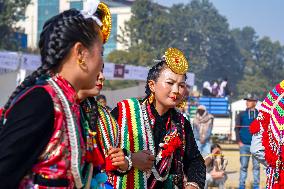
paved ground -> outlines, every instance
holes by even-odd
[[[229,172],[228,176],[228,180],[226,182],[226,189],[234,189],[238,188],[239,181],[240,163],[239,157],[240,159],[238,145],[236,144],[221,144],[222,149],[223,147],[223,152],[228,161],[227,171]],[[251,187],[253,182],[252,169],[252,163],[250,158],[250,162],[248,170],[248,176],[246,184],[247,187],[245,188],[250,189]],[[260,181],[260,188],[263,189],[265,188],[265,171],[263,166],[261,164]]]

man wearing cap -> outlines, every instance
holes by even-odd
[[[245,189],[245,183],[247,176],[247,172],[249,161],[251,155],[250,151],[250,147],[252,138],[252,136],[249,130],[249,127],[253,120],[257,117],[258,113],[258,110],[256,109],[257,97],[254,95],[249,94],[244,100],[246,100],[246,105],[247,107],[245,111],[240,112],[237,116],[235,121],[236,125],[235,129],[236,133],[236,141],[238,142],[240,150],[240,160],[241,166],[240,170],[239,189]],[[260,176],[260,168],[259,164],[256,159],[252,156],[253,166],[253,179],[254,177],[253,185],[253,189],[257,189],[259,188]]]
[[[214,119],[213,115],[209,114],[207,111],[205,106],[203,105],[198,105],[196,115],[193,121],[193,130],[197,145],[200,152],[204,157],[208,155],[210,152],[211,147],[210,138],[212,133],[213,123],[213,119]]]

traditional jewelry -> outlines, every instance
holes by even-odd
[[[77,64],[81,66],[82,66],[86,64],[85,62],[86,61],[80,58],[77,60]]]
[[[149,103],[152,104],[153,103],[155,98],[153,93],[151,93],[148,98]]]
[[[109,38],[111,31],[112,26],[110,9],[109,8],[106,4],[97,0],[87,0],[85,8],[82,11],[81,9],[81,14],[82,14],[84,18],[89,19],[87,18],[92,18],[101,28],[103,36],[103,42],[106,43]],[[97,10],[100,10],[103,14],[101,19],[95,14]]]
[[[188,102],[184,99],[175,107],[180,108],[184,108],[186,106],[186,102]]]
[[[187,71],[189,66],[187,61],[184,55],[179,49],[175,48],[168,48],[165,53],[165,60],[168,67],[174,72],[181,75],[186,74]]]
[[[126,173],[126,172],[131,170],[132,166],[132,158],[131,160],[132,157],[131,152],[128,152],[128,156],[125,156],[125,158],[128,162],[128,166],[127,170],[122,170],[118,168],[117,171],[121,173]]]

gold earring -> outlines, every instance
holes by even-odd
[[[85,65],[85,60],[81,59],[78,59],[77,62],[77,64],[81,65],[79,66]]]
[[[154,95],[155,94],[151,93],[148,98],[149,103],[152,104],[154,100]]]
[[[179,108],[183,108],[181,109],[185,108],[186,104],[187,101],[184,99],[175,107]]]

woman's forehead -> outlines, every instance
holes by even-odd
[[[167,68],[166,68],[162,70],[158,79],[159,80],[171,80],[178,81],[180,82],[185,80],[184,75],[177,74],[172,71],[171,69]]]

